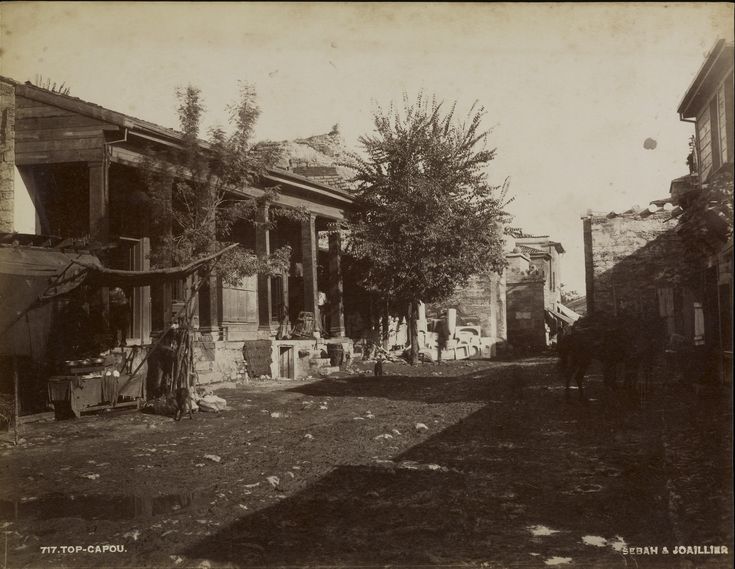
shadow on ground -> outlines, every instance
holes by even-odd
[[[286,391],[317,397],[323,396],[344,397],[377,397],[391,400],[418,401],[430,403],[481,402],[492,400],[497,394],[500,388],[498,382],[511,381],[511,387],[517,391],[522,390],[534,368],[542,368],[546,370],[553,367],[551,359],[538,357],[517,362],[503,362],[490,367],[472,369],[473,365],[470,361],[465,364],[470,371],[461,375],[439,375],[446,369],[442,364],[434,365],[424,365],[413,369],[424,370],[424,375],[403,375],[399,373],[391,373],[382,377],[369,376],[344,378],[327,378],[321,381],[297,387]],[[398,372],[410,366],[396,366],[391,369]]]
[[[620,554],[608,547],[598,548],[581,543],[584,535],[634,537],[636,543],[668,543],[672,539],[662,490],[665,486],[661,445],[656,444],[654,431],[610,415],[599,404],[565,404],[552,359],[537,358],[452,377],[404,377],[329,379],[292,390],[312,396],[379,397],[428,402],[472,401],[486,403],[480,410],[388,461],[376,461],[374,465],[338,465],[314,484],[268,508],[246,516],[183,552],[188,558],[205,558],[220,564],[249,565],[326,564],[330,565],[441,564],[490,561],[491,566],[543,566],[545,557],[568,556],[588,567],[625,566]],[[559,532],[535,537],[529,528],[540,524]]]

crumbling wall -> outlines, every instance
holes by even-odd
[[[624,311],[642,314],[655,314],[658,309],[657,288],[681,285],[682,260],[684,255],[683,243],[675,231],[676,220],[671,220],[669,211],[643,217],[639,214],[632,214],[612,216],[589,216],[584,219],[584,236],[587,283],[587,300],[589,312],[601,311],[614,314]]]
[[[508,274],[507,283],[507,335],[508,343],[517,349],[531,350],[535,351],[544,349],[546,345],[545,320],[545,275],[540,272],[521,273],[513,271]]]
[[[10,232],[14,231],[14,188],[15,166],[15,90],[12,84],[0,81],[0,231]]]
[[[455,302],[450,307],[457,309],[458,315],[465,324],[470,321],[474,325],[480,326],[482,335],[489,338],[505,340],[505,308],[501,298],[500,290],[504,285],[505,276],[494,273],[472,276],[467,285],[457,290],[454,295]]]

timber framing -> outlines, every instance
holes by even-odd
[[[16,165],[23,166],[76,162],[114,163],[135,168],[144,165],[169,172],[174,166],[159,158],[151,155],[147,148],[181,148],[183,133],[103,107],[93,103],[1,77],[3,81],[13,84],[16,92]],[[308,178],[280,168],[271,168],[261,178],[263,188],[251,187],[233,189],[232,196],[255,197],[262,195],[266,187],[277,187],[281,193],[276,203],[285,207],[304,208],[323,217],[335,220],[344,219],[344,213],[353,203],[352,196],[347,192],[314,181]],[[209,148],[207,141],[199,141],[203,148]]]

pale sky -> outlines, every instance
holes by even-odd
[[[71,95],[166,126],[176,127],[174,89],[190,83],[202,88],[211,123],[224,123],[224,106],[235,98],[238,80],[250,81],[257,88],[262,114],[257,129],[257,139],[286,140],[328,132],[337,122],[349,146],[372,127],[371,112],[374,102],[386,106],[407,91],[413,98],[420,89],[467,109],[475,99],[487,108],[486,127],[493,127],[489,144],[499,152],[488,173],[497,184],[510,175],[514,224],[533,234],[547,234],[565,245],[561,282],[584,293],[584,271],[581,215],[588,209],[600,211],[622,210],[667,196],[670,180],[687,172],[685,162],[692,125],[680,122],[675,108],[718,37],[732,38],[733,7],[732,3],[611,4],[399,4],[71,3],[0,3],[0,73],[22,82],[40,76],[71,86]],[[655,150],[643,149],[648,136],[658,141]]]

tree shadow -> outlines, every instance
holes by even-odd
[[[522,380],[523,374],[521,370],[537,366],[550,365],[550,358],[537,357],[498,363],[489,368],[478,368],[461,375],[448,376],[430,375],[441,372],[442,366],[426,365],[426,374],[418,376],[402,375],[387,375],[382,377],[366,376],[358,376],[346,378],[327,378],[318,382],[296,387],[285,391],[317,397],[327,396],[338,397],[373,397],[402,401],[418,401],[430,403],[483,402],[494,398],[498,382],[506,380],[516,381]]]
[[[310,395],[365,396],[431,401],[439,396],[422,391],[423,381],[441,393],[465,386],[457,401],[483,401],[487,404],[457,423],[429,437],[390,460],[376,460],[373,464],[340,465],[308,487],[266,508],[246,516],[184,551],[185,556],[240,566],[434,564],[492,561],[503,566],[527,565],[530,551],[551,555],[561,547],[575,550],[575,563],[587,555],[592,562],[618,555],[608,548],[603,551],[580,545],[580,537],[589,534],[613,537],[617,533],[634,536],[637,542],[658,543],[670,538],[664,508],[656,507],[655,497],[663,474],[661,457],[641,442],[646,431],[630,434],[624,444],[610,444],[609,434],[594,407],[564,405],[562,391],[552,394],[540,388],[521,392],[509,381],[497,381],[512,369],[505,367],[490,373],[485,381],[474,379],[472,373],[458,378],[360,378],[346,383],[330,380],[292,390]],[[522,382],[530,388],[549,382],[543,368],[531,373],[517,365]],[[531,534],[529,527],[539,523],[561,531],[558,535],[543,540]]]

